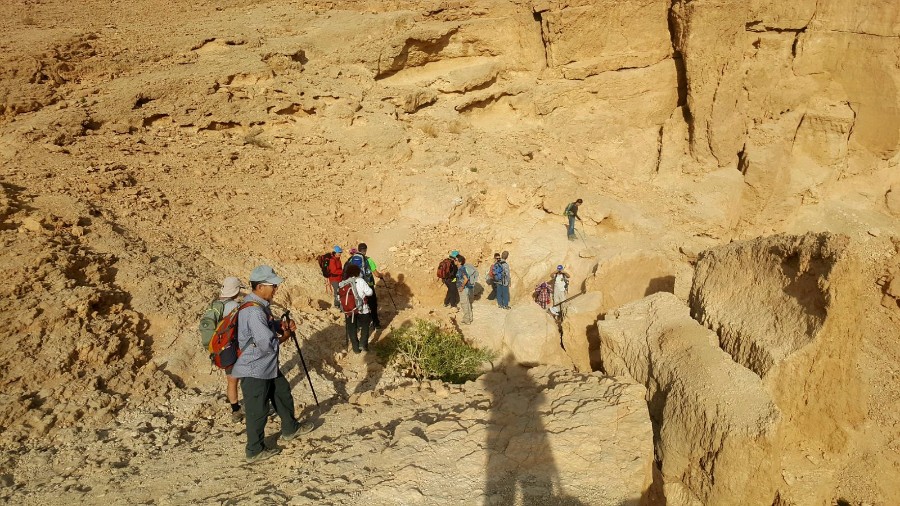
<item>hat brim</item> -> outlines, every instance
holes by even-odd
[[[239,286],[232,289],[222,289],[220,292],[220,297],[233,297],[240,293],[241,289],[245,288],[243,286]]]

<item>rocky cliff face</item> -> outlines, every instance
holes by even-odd
[[[467,339],[491,346],[524,365],[553,364],[587,373],[607,366],[601,351],[628,356],[615,370],[693,410],[654,435],[668,499],[718,501],[748,482],[731,464],[767,451],[781,452],[781,466],[759,468],[759,498],[799,502],[833,492],[858,501],[893,503],[900,493],[880,479],[896,446],[895,416],[878,406],[895,405],[896,335],[900,277],[891,238],[900,235],[898,65],[900,45],[897,4],[879,0],[723,3],[716,1],[401,0],[285,2],[152,0],[117,4],[88,0],[4,3],[0,8],[0,234],[10,310],[0,315],[0,355],[10,366],[0,371],[0,437],[14,449],[43,437],[63,441],[127,427],[132,413],[145,413],[161,431],[165,413],[185,391],[198,394],[209,411],[222,378],[210,375],[193,331],[197,315],[225,275],[245,275],[258,263],[271,263],[289,278],[277,301],[303,315],[304,344],[317,350],[313,374],[327,394],[349,399],[344,383],[368,376],[332,353],[342,338],[312,258],[329,247],[365,241],[388,280],[378,288],[383,309],[396,323],[418,316],[452,323],[454,314],[440,309],[442,286],[434,282],[434,268],[450,249],[461,250],[485,276],[494,251],[509,250],[514,312],[494,310],[481,294]],[[570,273],[573,302],[561,327],[531,305],[530,294],[559,263]],[[687,363],[729,379],[708,383],[761,389],[750,416],[738,416],[722,391],[677,381]],[[623,493],[572,488],[587,499],[643,494],[646,476],[635,470]],[[576,241],[566,239],[562,209],[579,196],[584,199]],[[835,452],[849,457],[823,475],[840,483],[816,488],[815,467]],[[0,475],[3,484],[19,486],[35,465],[17,459],[20,471]],[[684,349],[637,320],[655,322],[693,344]],[[406,492],[430,480],[427,473],[395,485]],[[609,316],[610,338],[603,344],[595,320]],[[646,349],[628,351],[624,336],[643,336]],[[187,445],[196,433],[186,429],[165,441]],[[649,414],[656,423],[671,414],[651,403]],[[639,356],[660,366],[639,375]],[[733,240],[750,241],[702,255]],[[417,446],[402,437],[401,452]]]

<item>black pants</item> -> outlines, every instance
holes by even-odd
[[[354,352],[359,353],[361,348],[363,350],[368,350],[368,343],[370,332],[371,314],[357,314],[350,316],[345,316],[345,325],[347,336],[350,341]],[[371,301],[370,306],[371,309]]]
[[[240,382],[244,401],[247,441],[246,450],[246,457],[252,457],[264,450],[263,442],[268,415],[270,398],[281,421],[282,435],[293,434],[300,426],[294,415],[294,404],[289,383],[279,369],[276,379],[261,379],[248,377],[242,378]]]
[[[377,328],[381,328],[381,323],[378,314],[378,303],[376,291],[374,286],[372,286],[373,294],[367,298],[368,305],[370,310],[371,323]]]
[[[447,289],[447,293],[444,300],[444,306],[448,305],[453,307],[457,307],[460,301],[459,292],[455,281],[448,279],[444,279],[443,282]]]

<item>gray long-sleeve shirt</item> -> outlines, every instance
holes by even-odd
[[[238,340],[239,346],[243,351],[234,366],[231,375],[237,378],[248,377],[262,379],[273,379],[277,377],[280,345],[277,336],[280,332],[280,323],[272,320],[269,303],[251,292],[245,297],[243,303],[254,302],[260,304],[249,306],[240,311],[238,318]]]

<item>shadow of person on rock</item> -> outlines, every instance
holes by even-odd
[[[583,505],[581,501],[564,493],[547,432],[541,419],[540,409],[546,399],[541,387],[528,374],[526,369],[517,365],[511,356],[507,356],[495,370],[506,373],[505,380],[485,381],[485,387],[492,397],[490,417],[488,421],[486,446],[487,456],[485,496],[485,504],[558,505]]]
[[[320,404],[317,408],[309,388],[309,384],[295,345],[290,341],[284,343],[292,352],[290,357],[281,367],[290,384],[296,400],[299,396],[310,401],[297,418],[303,420],[313,416],[317,418],[326,413],[338,403],[345,402],[349,395],[346,389],[346,380],[338,373],[341,369],[337,362],[338,354],[347,349],[346,327],[332,323],[305,338],[298,334],[298,340]],[[322,379],[327,380],[332,385],[317,385]]]
[[[412,289],[406,282],[406,276],[402,273],[398,273],[394,279],[391,273],[385,273],[383,284],[377,284],[381,291],[387,292],[387,299],[392,302],[391,309],[395,310],[395,313],[412,307],[411,302],[414,295]]]

